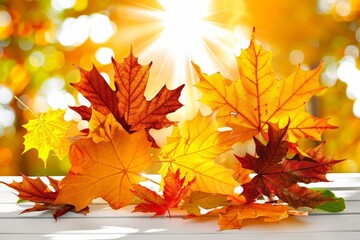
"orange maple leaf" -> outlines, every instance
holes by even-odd
[[[61,204],[54,203],[59,193],[59,181],[54,179],[50,177],[47,177],[50,183],[50,185],[54,190],[53,192],[39,177],[34,179],[28,177],[22,174],[21,175],[24,181],[20,182],[12,181],[14,182],[10,183],[1,182],[14,190],[18,191],[18,197],[22,200],[30,201],[36,203],[33,207],[25,210],[20,213],[23,213],[37,211],[41,211],[50,210],[55,220],[59,217],[68,212],[71,211],[75,212],[74,208],[74,206],[65,203]],[[82,213],[86,215],[89,211],[89,209],[86,205],[85,207],[77,211],[76,212]]]
[[[266,51],[256,43],[253,35],[249,47],[241,52],[237,59],[240,80],[235,81],[231,81],[225,78],[219,73],[209,75],[202,73],[200,67],[193,63],[200,80],[195,86],[201,90],[203,94],[202,102],[210,106],[213,110],[217,110],[217,120],[221,126],[231,126],[239,136],[239,141],[243,142],[250,139],[260,133],[266,135],[268,123],[279,123],[281,127],[285,127],[290,118],[289,135],[290,142],[296,142],[297,139],[304,137],[319,140],[322,132],[327,129],[336,128],[329,124],[327,119],[311,116],[305,109],[312,96],[322,91],[325,87],[321,86],[318,80],[322,68],[322,64],[313,70],[309,71],[305,71],[299,65],[290,76],[283,80],[277,80],[271,68],[271,52]]]
[[[275,124],[269,124],[269,142],[265,145],[255,138],[257,158],[248,154],[244,157],[237,157],[244,168],[252,170],[257,174],[251,181],[242,185],[243,189],[242,195],[244,196],[249,204],[262,194],[271,198],[275,195],[288,204],[293,207],[309,207],[314,208],[326,202],[333,201],[333,199],[325,196],[323,193],[303,187],[299,186],[297,182],[309,183],[314,182],[327,181],[325,174],[330,171],[334,165],[342,161],[333,159],[327,156],[323,152],[324,143],[313,149],[306,151],[307,156],[303,157],[298,154],[291,158],[287,158],[287,154],[289,146],[286,138],[287,126],[281,130]]]
[[[225,195],[201,192],[192,192],[188,201],[183,204],[182,208],[187,210],[190,215],[188,217],[205,216],[219,216],[219,222],[220,230],[235,229],[241,228],[242,222],[247,219],[262,219],[266,222],[277,222],[293,214],[301,215],[308,214],[300,211],[296,212],[292,208],[287,205],[282,204],[264,203],[247,203],[244,196],[236,194]],[[206,213],[201,214],[200,209],[207,209]]]
[[[225,206],[231,205],[231,201],[228,199],[228,195],[223,194],[211,193],[203,192],[199,191],[195,191],[190,193],[190,195],[186,202],[182,205],[181,209],[186,209],[189,215],[189,217],[199,216],[203,215],[201,213],[201,209],[204,209],[209,210]]]
[[[145,66],[138,64],[138,58],[133,56],[132,51],[129,56],[121,63],[116,62],[113,58],[112,61],[115,71],[115,77],[114,81],[115,87],[115,91],[110,87],[94,66],[90,72],[80,68],[81,74],[81,82],[71,84],[90,101],[92,108],[104,115],[112,113],[116,119],[126,131],[131,132],[137,131],[141,129],[148,129],[152,128],[157,129],[170,126],[172,122],[166,118],[166,115],[175,111],[183,105],[178,100],[184,84],[173,90],[168,90],[165,86],[148,102],[144,95],[151,65],[151,63]],[[90,120],[92,109],[84,106],[70,107],[80,114],[84,120]]]
[[[246,219],[258,219],[258,218],[262,219],[266,222],[277,222],[283,219],[288,218],[289,214],[290,207],[286,205],[277,205],[266,203],[265,204],[255,203],[248,204],[244,203],[245,204],[238,204],[227,206],[223,208],[219,211],[219,222],[220,230],[233,229],[237,229],[241,228],[242,222]]]
[[[110,204],[111,208],[118,209],[133,202],[134,196],[131,191],[133,184],[139,183],[143,178],[141,174],[152,162],[152,158],[150,155],[150,143],[147,139],[145,131],[141,130],[131,134],[124,130],[118,122],[112,121],[110,127],[104,129],[107,141],[101,141],[96,144],[92,138],[87,138],[79,140],[71,145],[69,156],[72,165],[70,171],[60,183],[60,192],[56,202],[59,203],[69,203],[75,206],[76,210],[81,209],[85,206],[89,205],[94,198],[101,197]],[[112,119],[109,115],[108,119]],[[100,118],[105,119],[105,117]]]
[[[180,173],[179,168],[174,174],[170,169],[164,179],[165,184],[163,193],[163,197],[151,190],[145,187],[138,184],[133,185],[134,189],[133,191],[134,195],[141,199],[142,203],[138,204],[132,212],[145,212],[143,213],[151,212],[155,212],[155,216],[165,215],[167,212],[171,218],[170,208],[178,207],[178,205],[181,201],[183,197],[187,194],[190,189],[191,185],[195,182],[195,178],[184,186],[185,178],[186,177],[180,178]]]

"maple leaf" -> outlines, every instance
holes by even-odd
[[[246,219],[256,219],[260,218],[267,222],[277,222],[283,219],[288,218],[290,208],[286,205],[277,205],[266,203],[262,204],[258,203],[252,203],[248,204],[244,203],[245,204],[239,204],[227,206],[219,211],[219,222],[220,230],[233,229],[237,229],[241,228],[242,222]]]
[[[185,177],[186,181],[191,181],[196,175],[196,182],[191,189],[207,192],[220,193],[226,193],[233,192],[233,189],[238,185],[232,176],[232,171],[214,162],[214,158],[220,154],[230,150],[232,145],[237,141],[232,135],[230,131],[219,132],[217,126],[214,114],[209,116],[203,116],[199,112],[191,121],[185,121],[181,127],[174,126],[174,130],[166,145],[162,147],[160,155],[162,163],[162,167],[160,170],[161,175],[165,176],[170,166],[173,171],[180,169],[181,174]]]
[[[231,203],[228,199],[228,195],[223,194],[209,193],[197,191],[193,191],[195,192],[191,192],[189,199],[182,205],[181,209],[186,209],[190,216],[202,216],[200,208],[209,210],[211,209],[218,208],[218,207],[231,205]]]
[[[217,120],[221,126],[230,126],[239,136],[239,141],[243,142],[250,139],[260,133],[266,135],[268,123],[280,123],[281,127],[285,127],[290,117],[289,136],[290,142],[296,142],[297,138],[303,138],[303,137],[320,140],[320,135],[325,129],[336,128],[327,122],[329,119],[317,118],[307,113],[305,109],[312,96],[322,91],[325,87],[321,86],[318,80],[322,68],[322,64],[313,70],[309,71],[304,71],[299,65],[290,76],[283,80],[277,80],[271,68],[271,52],[266,51],[256,43],[253,35],[249,47],[241,52],[237,59],[240,80],[234,81],[228,80],[219,73],[209,75],[202,73],[200,67],[193,63],[200,80],[195,86],[201,90],[203,94],[201,101],[210,106],[213,110],[217,110]]]
[[[171,208],[177,207],[180,202],[190,189],[191,185],[195,182],[195,179],[189,182],[187,182],[184,186],[185,178],[186,177],[180,178],[180,173],[179,168],[174,174],[170,169],[164,179],[165,184],[163,193],[163,197],[151,190],[145,187],[138,184],[133,185],[134,189],[133,191],[134,195],[141,199],[142,203],[140,203],[136,206],[132,212],[145,212],[143,213],[151,212],[155,212],[155,216],[165,215],[167,212],[171,218],[170,209]]]
[[[60,183],[60,192],[56,201],[58,203],[69,203],[75,206],[76,211],[90,204],[94,198],[101,197],[110,204],[111,208],[118,209],[133,202],[134,197],[131,191],[133,184],[139,183],[143,178],[141,174],[152,162],[152,158],[150,155],[150,142],[148,142],[145,131],[141,130],[131,134],[124,130],[118,122],[112,121],[110,127],[104,129],[104,134],[108,137],[108,141],[102,141],[96,144],[92,138],[81,139],[71,144],[69,156],[72,165],[70,171]]]
[[[25,147],[24,152],[28,151],[29,149],[33,148],[38,149],[39,157],[43,160],[45,167],[50,150],[53,150],[56,155],[61,159],[67,156],[70,147],[70,143],[67,139],[75,133],[73,132],[77,132],[75,123],[71,121],[65,121],[64,118],[65,110],[57,110],[55,111],[50,111],[43,113],[36,119],[31,120],[23,126],[26,128],[27,132],[24,136],[25,140],[24,143]]]
[[[110,142],[110,138],[108,134],[112,132],[112,128],[117,125],[117,121],[114,116],[110,113],[108,115],[104,115],[100,112],[99,112],[94,109],[92,109],[92,113],[91,117],[89,121],[89,129],[88,136],[92,138],[95,143],[98,143],[103,141]]]
[[[304,206],[313,208],[324,203],[333,200],[320,192],[308,189],[308,188],[299,186],[298,182],[308,183],[312,182],[327,181],[325,174],[332,169],[333,165],[343,160],[335,160],[325,155],[323,151],[324,143],[313,149],[306,151],[308,156],[304,157],[297,154],[291,159],[286,158],[289,146],[286,139],[287,127],[280,129],[274,124],[269,124],[269,142],[265,145],[255,138],[257,158],[246,153],[245,157],[237,157],[243,167],[254,171],[257,175],[248,183],[242,185],[244,190],[242,193],[249,204],[262,194],[271,198],[275,195],[291,206],[296,208]]]
[[[296,211],[287,205],[281,204],[274,204],[266,203],[262,204],[258,203],[246,203],[244,196],[235,194],[226,195],[200,192],[192,192],[188,201],[183,204],[182,209],[186,209],[190,215],[190,217],[206,215],[204,216],[219,216],[219,222],[220,230],[233,229],[237,229],[241,228],[242,222],[247,219],[262,219],[266,222],[277,222],[291,215],[302,215],[307,214],[304,212]],[[207,210],[205,214],[201,214],[200,208]]]
[[[34,207],[24,210],[22,213],[38,211],[50,210],[55,220],[59,217],[70,211],[75,212],[73,205],[67,204],[56,204],[55,201],[58,195],[59,191],[59,181],[54,179],[50,177],[47,177],[50,183],[50,185],[54,190],[53,192],[39,177],[34,179],[28,177],[22,174],[21,175],[24,181],[20,182],[12,181],[14,182],[10,183],[1,182],[14,190],[18,191],[18,196],[21,200],[25,200],[30,201],[35,203]],[[79,213],[83,213],[85,215],[89,212],[89,208],[87,206],[76,212]]]
[[[166,115],[175,111],[183,105],[178,100],[184,84],[173,90],[168,90],[165,86],[148,102],[144,95],[151,65],[151,63],[145,66],[138,64],[138,58],[133,56],[132,51],[129,56],[121,63],[117,63],[113,58],[112,61],[115,71],[115,77],[114,82],[115,86],[115,90],[112,89],[94,66],[90,72],[80,68],[81,74],[81,78],[80,82],[71,84],[90,101],[92,108],[104,115],[112,113],[115,118],[123,127],[126,131],[131,132],[137,131],[141,129],[151,129],[149,128],[159,129],[170,126],[172,122],[166,118]],[[84,120],[89,120],[92,112],[91,109],[84,106],[70,107],[79,113]]]
[[[251,181],[250,174],[252,171],[248,169],[242,167],[242,164],[239,162],[235,164],[232,167],[235,171],[233,175],[234,179],[241,185],[247,183]]]

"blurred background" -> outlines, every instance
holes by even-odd
[[[92,1],[86,0],[51,0],[47,1],[25,0],[0,0],[0,175],[16,175],[20,172],[30,175],[65,175],[70,167],[68,159],[59,159],[50,153],[46,169],[34,149],[22,154],[25,130],[22,126],[35,116],[14,98],[16,96],[37,114],[55,109],[67,109],[67,105],[88,104],[86,100],[71,87],[69,83],[79,81],[80,77],[77,65],[89,71],[94,64],[108,82],[112,81],[114,73],[111,63],[111,56],[120,62],[132,51],[143,65],[153,62],[146,93],[148,100],[165,84],[172,89],[186,82],[186,86],[180,100],[185,106],[172,116],[173,120],[191,119],[199,108],[198,94],[192,85],[197,80],[191,65],[191,60],[200,65],[203,71],[209,74],[219,71],[229,79],[239,79],[234,55],[238,55],[241,49],[248,46],[253,27],[256,27],[256,38],[269,50],[273,50],[273,68],[278,78],[283,78],[292,72],[297,64],[301,64],[303,68],[310,69],[324,61],[325,65],[320,82],[329,87],[325,94],[314,97],[309,107],[314,115],[331,118],[331,123],[340,127],[335,130],[329,130],[322,136],[327,142],[327,154],[348,159],[334,168],[334,172],[360,172],[360,72],[359,67],[360,17],[360,0],[307,0],[299,1],[277,0],[154,0],[145,1],[117,0]],[[66,120],[75,120],[82,124],[80,117],[68,109],[65,116]]]

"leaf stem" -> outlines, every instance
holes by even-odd
[[[160,186],[160,183],[157,182],[145,176],[141,175],[141,177],[142,177],[148,181],[149,181],[155,184]]]
[[[169,217],[170,218],[172,218],[169,207],[167,210]]]
[[[15,99],[28,110],[37,118],[40,119],[40,117],[31,109],[22,101],[16,96],[14,96]]]

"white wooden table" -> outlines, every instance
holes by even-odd
[[[343,240],[352,239],[360,239],[360,174],[329,174],[328,178],[334,182],[310,185],[313,187],[323,187],[333,191],[339,197],[345,197],[347,209],[340,213],[313,212],[307,217],[291,217],[277,223],[264,223],[259,220],[245,221],[241,230],[233,230],[219,231],[216,218],[209,217],[208,218],[182,220],[183,212],[174,213],[171,219],[166,217],[158,218],[151,218],[147,215],[140,213],[131,213],[133,206],[116,211],[109,208],[107,204],[96,200],[90,207],[90,213],[86,216],[79,214],[69,213],[61,217],[55,222],[50,213],[37,212],[18,215],[25,208],[32,206],[31,203],[16,205],[17,197],[11,189],[2,184],[0,186],[0,239],[34,239],[38,240],[43,239],[74,239],[78,240],[89,239],[138,239],[175,240],[204,239],[208,240],[217,239],[292,239],[339,239]],[[19,182],[20,177],[0,177],[0,181],[11,182],[15,179]]]

